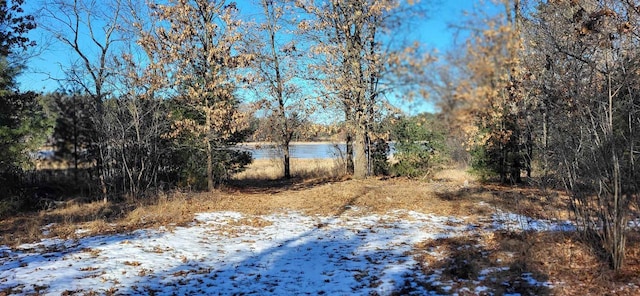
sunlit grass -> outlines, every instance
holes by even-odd
[[[306,179],[310,178],[331,177],[336,177],[344,173],[344,169],[336,159],[303,159],[294,158],[290,160],[291,176]],[[284,174],[283,163],[281,159],[258,159],[248,166],[246,170],[233,176],[233,180],[275,180],[283,177]]]
[[[209,192],[176,191],[163,193],[141,200],[129,200],[119,203],[106,203],[76,198],[55,208],[8,218],[0,221],[0,244],[14,246],[48,237],[72,238],[90,235],[124,232],[142,228],[163,228],[171,231],[174,227],[190,225],[198,212],[234,211],[249,215],[263,215],[293,211],[313,216],[340,216],[353,208],[367,209],[361,213],[382,214],[397,210],[406,210],[463,219],[470,225],[481,225],[497,209],[542,219],[568,220],[567,200],[561,193],[545,192],[530,186],[515,187],[481,183],[463,169],[454,168],[436,171],[430,179],[412,180],[404,178],[385,178],[373,177],[363,180],[353,180],[342,176],[341,165],[334,159],[292,159],[291,169],[295,179],[282,182],[282,163],[274,160],[257,160],[244,172],[233,177],[236,184]],[[595,291],[611,277],[605,264],[589,246],[581,243],[575,233],[515,233],[503,231],[470,238],[434,239],[415,245],[413,252],[417,261],[428,267],[423,272],[430,274],[435,266],[444,270],[443,277],[453,279],[462,275],[474,278],[484,269],[505,266],[510,268],[495,275],[500,282],[519,278],[524,269],[574,286],[586,283]],[[635,235],[629,239],[628,264],[620,275],[621,279],[634,278],[640,268],[639,237]],[[235,222],[230,229],[238,224],[259,227],[268,226],[269,222],[258,217]],[[447,253],[449,259],[444,261],[428,255],[434,248]],[[552,291],[560,295],[568,295],[575,290],[560,287]],[[523,289],[531,288],[524,283],[519,286]],[[579,272],[575,270],[586,270],[598,272]],[[339,176],[332,179],[324,179],[329,176]],[[401,215],[399,219],[412,219]]]

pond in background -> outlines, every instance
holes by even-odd
[[[320,143],[291,143],[290,148],[291,158],[313,159],[311,158],[320,159],[327,159],[340,157],[346,154],[346,144],[342,143],[329,143],[324,142]],[[257,145],[255,144],[239,144],[238,147],[243,150],[252,152],[254,159],[272,159],[280,157],[282,154],[279,149],[279,148],[272,144]],[[393,143],[389,143],[391,152],[393,150]]]

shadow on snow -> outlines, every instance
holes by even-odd
[[[336,228],[330,229],[332,222],[325,223],[292,238],[280,241],[274,241],[273,245],[261,251],[247,254],[238,261],[228,257],[220,262],[200,262],[190,261],[167,270],[157,272],[136,283],[127,290],[117,292],[127,294],[147,295],[151,293],[159,295],[166,294],[235,295],[245,294],[274,295],[326,294],[330,295],[343,294],[390,294],[400,289],[405,279],[415,272],[406,268],[413,266],[404,264],[412,259],[403,251],[385,247],[392,237],[385,239],[383,231],[369,229],[365,230]]]

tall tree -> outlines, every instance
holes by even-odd
[[[28,32],[36,27],[33,16],[24,13],[22,6],[25,1],[17,0],[15,1],[0,1],[0,182],[10,188],[16,186],[19,180],[19,174],[25,166],[29,164],[29,153],[40,148],[52,126],[37,95],[32,92],[23,93],[19,91],[15,80],[22,69],[22,60],[18,55],[31,46],[36,45],[25,36]]]
[[[445,107],[459,109],[456,120],[468,123],[463,126],[467,133],[469,145],[474,149],[474,168],[498,174],[502,182],[517,183],[521,181],[521,171],[529,168],[529,157],[525,148],[529,145],[526,129],[527,98],[528,94],[524,89],[523,84],[526,79],[526,70],[522,62],[523,58],[520,7],[520,0],[503,0],[504,12],[493,16],[488,16],[481,20],[480,27],[471,31],[466,43],[467,49],[462,72],[464,79],[458,86],[454,98],[449,103],[464,102],[458,106],[450,105]]]
[[[485,164],[505,177],[516,181],[520,171],[533,159],[533,143],[537,143],[540,166],[544,177],[555,175],[571,196],[571,206],[579,228],[590,242],[596,242],[608,255],[611,268],[620,269],[624,261],[626,237],[630,205],[637,195],[640,182],[637,175],[639,134],[634,127],[640,123],[639,114],[640,57],[637,50],[639,31],[634,25],[640,20],[640,14],[634,1],[589,0],[563,1],[525,1],[505,0],[506,13],[494,18],[471,34],[462,79],[459,83],[457,97],[448,104],[460,110],[461,118],[470,118],[472,139],[483,148]]]
[[[385,94],[402,93],[402,87],[410,85],[406,78],[414,79],[419,76],[426,55],[421,55],[418,45],[393,44],[393,35],[401,33],[403,26],[413,19],[421,17],[418,7],[395,0],[365,0],[319,1],[296,1],[296,5],[304,10],[312,18],[300,21],[299,28],[308,32],[313,36],[314,43],[312,51],[322,62],[315,66],[327,95],[334,99],[334,105],[343,109],[347,126],[347,149],[350,149],[351,136],[353,136],[353,174],[355,178],[365,178],[369,173],[369,160],[368,149],[371,123],[377,109]]]
[[[276,142],[282,152],[284,178],[291,178],[290,157],[290,144],[294,136],[300,132],[300,125],[310,111],[305,98],[308,96],[299,85],[302,81],[300,73],[300,68],[304,67],[302,59],[304,50],[303,45],[295,40],[295,32],[290,20],[284,17],[291,14],[293,7],[286,1],[279,1],[259,0],[263,13],[257,24],[259,35],[249,41],[255,52],[254,67],[257,71],[255,87],[259,102],[266,115],[262,122],[268,131],[269,140]]]
[[[197,0],[186,1],[172,0],[164,4],[149,4],[153,26],[151,31],[140,30],[141,35],[139,43],[149,55],[151,65],[164,80],[164,83],[172,88],[177,108],[172,115],[174,121],[173,130],[170,136],[175,138],[184,137],[203,149],[206,160],[206,169],[207,189],[212,190],[218,182],[224,179],[237,162],[228,147],[240,139],[243,133],[248,127],[248,118],[238,109],[239,101],[236,95],[237,87],[242,80],[239,69],[247,64],[251,58],[240,45],[242,23],[238,17],[236,5],[225,1]]]
[[[64,69],[66,73],[66,78],[57,78],[73,84],[80,88],[93,99],[93,113],[91,117],[94,125],[93,131],[94,141],[89,151],[96,164],[100,189],[103,199],[107,200],[108,188],[113,170],[108,167],[109,163],[108,159],[112,153],[111,146],[107,144],[106,130],[104,104],[105,100],[110,96],[110,77],[114,75],[111,63],[114,57],[115,44],[120,40],[119,30],[122,20],[122,4],[120,0],[101,2],[89,0],[43,0],[42,4],[45,19],[43,26],[47,31],[51,32],[56,39],[71,50],[77,59],[74,64]]]

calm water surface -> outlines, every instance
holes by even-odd
[[[345,143],[295,143],[290,145],[291,158],[307,158],[326,159],[340,157],[341,155],[345,155],[346,147]],[[271,159],[281,157],[282,153],[278,148],[271,144],[257,146],[254,144],[239,144],[238,146],[240,149],[252,152],[254,159]],[[393,150],[393,143],[390,142],[391,150]]]

